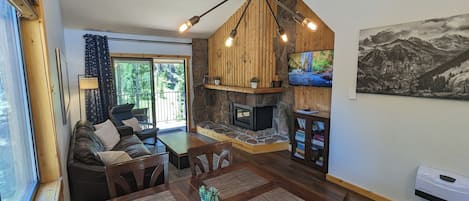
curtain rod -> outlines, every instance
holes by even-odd
[[[140,39],[122,38],[110,37],[106,37],[109,39],[107,40],[122,41],[129,41],[142,42],[159,43],[169,44],[182,45],[192,45],[192,43],[190,42],[182,42],[166,41],[152,40]]]

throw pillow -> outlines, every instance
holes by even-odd
[[[125,120],[122,121],[122,122],[124,125],[132,127],[134,132],[141,132],[142,130],[138,121],[134,116],[133,118]]]
[[[112,149],[120,140],[120,135],[112,122],[108,120],[109,121],[104,122],[104,124],[100,128],[95,131],[95,133],[104,145],[106,151],[108,151]]]
[[[109,119],[104,122],[99,124],[95,124],[94,126],[95,130],[99,130],[100,129],[106,125],[109,125],[109,123],[112,123]]]
[[[106,151],[104,152],[97,152],[102,162],[107,166],[114,164],[129,161],[133,159],[125,152],[123,151]]]

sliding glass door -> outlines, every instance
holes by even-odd
[[[185,130],[187,117],[186,104],[186,83],[185,60],[179,59],[154,59],[154,69],[155,85],[154,87],[156,91],[155,95],[156,117],[159,127],[165,129],[176,129]]]
[[[114,68],[115,83],[117,95],[117,104],[135,103],[134,114],[139,113],[142,118],[146,117],[148,122],[156,124],[162,131],[169,130],[186,130],[187,123],[186,84],[186,59],[170,58],[166,59],[156,58],[140,59],[142,58],[125,58],[113,57],[112,60]]]
[[[154,116],[154,103],[153,74],[152,76],[153,68],[153,59],[117,58],[113,58],[115,80],[117,99],[117,105],[122,104],[131,103],[135,104],[133,112],[136,117],[138,118],[141,123],[156,123]]]

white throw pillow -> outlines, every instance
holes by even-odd
[[[137,119],[134,116],[133,118],[125,120],[122,121],[122,122],[124,125],[132,127],[134,132],[138,132],[142,131],[142,128],[141,128],[139,123]]]
[[[125,152],[123,151],[106,151],[104,152],[97,152],[98,155],[103,163],[107,166],[114,164],[129,161],[133,159]]]
[[[95,131],[95,133],[102,142],[105,147],[106,151],[108,151],[112,149],[120,140],[120,136],[117,129],[116,128],[112,122],[108,120],[109,121],[104,122],[103,125],[100,125],[100,128]]]
[[[95,124],[94,126],[95,130],[99,130],[100,129],[104,126],[110,124],[108,123],[112,123],[109,119],[104,122],[99,124]]]

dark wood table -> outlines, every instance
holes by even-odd
[[[232,196],[219,200],[228,201],[236,201],[257,200],[269,201],[268,197],[269,193],[276,192],[280,189],[283,196],[291,195],[299,200],[316,201],[322,201],[327,199],[298,185],[285,179],[288,175],[280,176],[248,163],[234,165],[209,173],[205,173],[192,178],[165,185],[154,187],[113,199],[111,201],[129,201],[139,199],[142,201],[146,201],[145,197],[148,197],[163,192],[170,191],[175,200],[195,201],[199,201],[198,188],[204,183],[220,176],[228,175],[233,172],[246,171],[246,170],[259,176],[266,180],[268,182],[253,188],[252,188]],[[277,198],[271,200],[279,200],[278,196]],[[234,189],[239,186],[233,186]]]
[[[178,133],[163,135],[158,135],[158,139],[165,145],[167,153],[169,151],[169,161],[175,166],[179,169],[189,168],[189,161],[187,152],[189,148],[203,145],[208,144],[203,141],[196,136],[185,132],[178,132]]]
[[[146,189],[136,192],[108,200],[109,201],[133,201],[138,199],[145,200],[147,199],[150,200],[150,196],[167,191],[168,191],[172,194],[176,201],[200,201],[197,190],[196,192],[191,186],[188,180],[183,180],[185,181],[180,181],[166,185],[161,185],[151,188]]]

